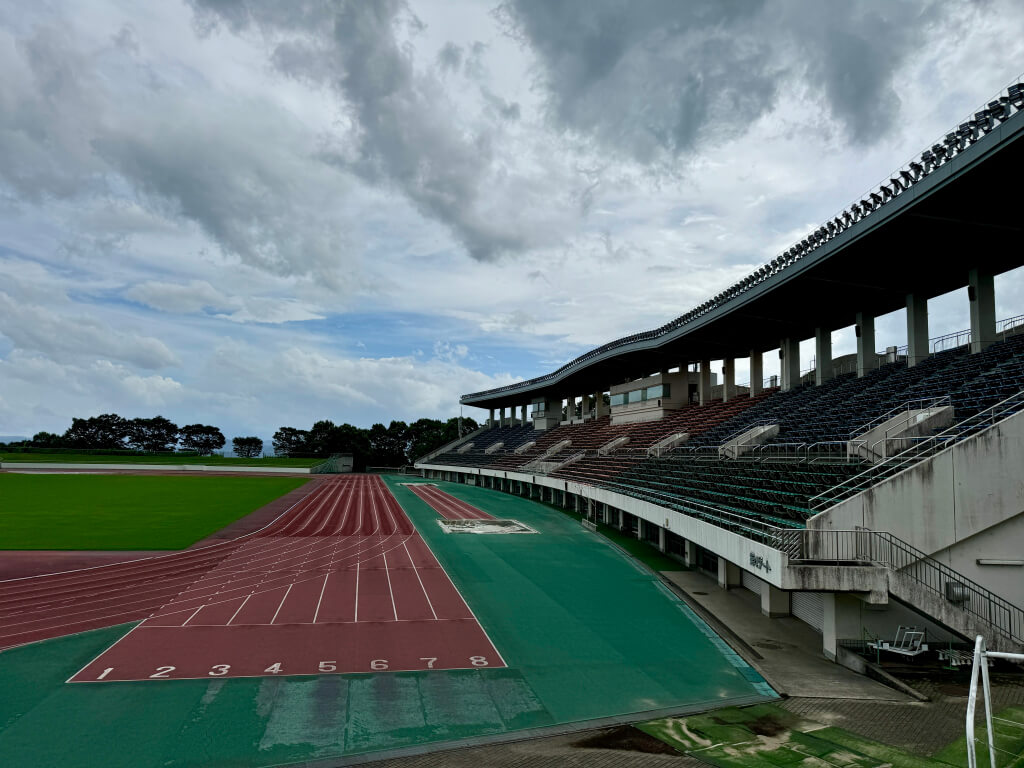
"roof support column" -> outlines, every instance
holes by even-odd
[[[726,402],[735,397],[735,358],[725,358],[723,365],[723,402]]]
[[[710,375],[710,360],[701,360],[700,365],[698,384],[699,404],[703,406],[710,401],[711,380]]]
[[[980,352],[993,343],[996,339],[996,328],[993,275],[973,268],[969,273],[968,294],[970,305],[971,337],[971,353]]]
[[[858,312],[855,317],[855,331],[857,343],[857,376],[862,377],[875,368],[877,363],[877,354],[875,348],[875,319],[872,314],[865,312]]]
[[[528,404],[524,403],[521,407],[521,426],[526,426],[528,422]]]
[[[833,378],[834,370],[832,360],[832,351],[831,330],[818,327],[815,331],[815,343],[816,355],[815,376],[817,385],[821,385]]]
[[[800,379],[800,360],[799,341],[790,337],[783,339],[780,343],[781,390],[786,391],[792,389],[799,385]]]
[[[495,408],[490,408],[489,410],[488,427],[493,427],[495,420],[494,416],[495,416]]]
[[[600,418],[609,414],[609,407],[605,400],[603,391],[594,394],[595,402],[595,417]]]
[[[751,350],[749,358],[750,379],[749,384],[749,397],[755,397],[762,391],[763,379],[763,352]]]
[[[906,310],[908,349],[907,366],[911,367],[925,360],[929,356],[928,333],[928,317],[927,298],[919,294],[908,294],[906,298]]]

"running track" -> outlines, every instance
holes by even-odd
[[[430,484],[407,484],[411,491],[422,499],[443,517],[449,520],[464,520],[479,519],[494,520],[493,516],[441,490],[437,486]]]
[[[0,583],[0,647],[140,618],[148,618],[74,676],[71,682],[308,674],[505,666],[502,658],[386,486],[376,475],[329,479],[264,530],[222,545],[119,565]]]

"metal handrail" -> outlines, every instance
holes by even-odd
[[[742,531],[744,536],[758,540],[776,549],[780,549],[781,535],[789,530],[781,527],[772,525],[752,517],[741,516],[706,502],[702,502],[686,497],[673,495],[663,492],[617,482],[606,482],[602,487],[634,497],[641,495],[655,498],[659,504],[666,506],[689,516],[703,519],[710,518],[719,527],[734,531]],[[751,533],[758,534],[751,537]]]
[[[866,530],[818,530],[806,529],[781,532],[782,547],[790,562],[865,563],[888,568],[917,582],[985,623],[1015,643],[1024,643],[1024,610],[906,542],[887,532]]]
[[[953,403],[949,394],[943,396],[928,398],[917,398],[905,401],[850,432],[850,438],[856,438],[899,413],[910,410],[914,410],[913,405],[918,404],[917,411],[932,407],[944,401],[950,404]]]
[[[979,430],[993,425],[1009,412],[1016,413],[1024,404],[1024,390],[1021,391],[935,435],[919,439],[905,438],[917,444],[876,464],[870,468],[809,499],[808,508],[815,511],[820,511],[860,492],[882,480],[942,450],[952,443],[961,441]]]

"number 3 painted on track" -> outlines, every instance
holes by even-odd
[[[230,665],[224,664],[221,664],[213,666],[208,674],[210,676],[221,676],[226,675],[230,668]]]

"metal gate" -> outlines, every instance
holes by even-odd
[[[824,606],[823,593],[817,592],[801,592],[793,591],[791,595],[791,611],[792,615],[808,624],[819,633],[823,633],[824,613]]]

